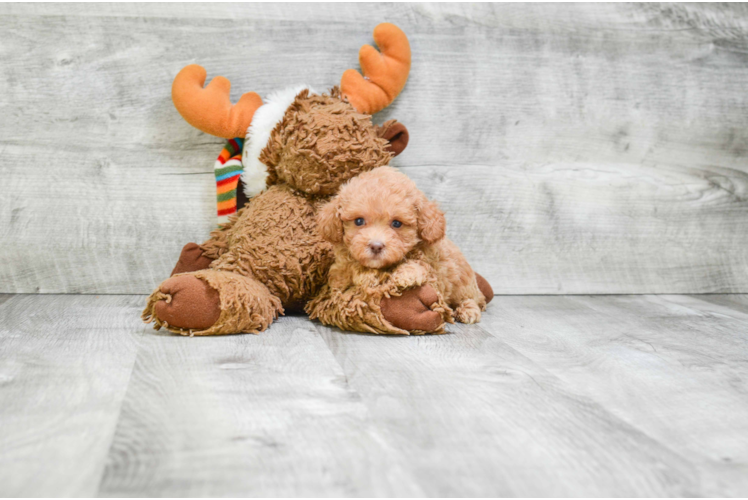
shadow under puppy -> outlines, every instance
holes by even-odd
[[[311,318],[343,329],[381,333],[442,333],[446,322],[477,323],[494,293],[487,281],[474,272],[457,246],[445,237],[446,221],[444,215],[435,202],[429,200],[407,176],[391,167],[383,166],[362,174],[346,183],[340,191],[318,214],[319,229],[323,238],[334,245],[335,260],[329,272],[327,285],[320,295],[308,304],[306,309]],[[406,296],[415,293],[411,300],[422,303],[420,314],[429,315],[433,328],[429,330],[404,330],[381,322],[378,312],[388,309],[391,296]],[[418,309],[410,307],[407,314],[419,314]],[[407,317],[397,323],[407,325]],[[423,325],[423,317],[416,324]]]

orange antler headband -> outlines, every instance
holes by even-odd
[[[230,99],[230,81],[223,77],[217,76],[203,89],[207,73],[203,67],[194,64],[185,67],[178,73],[173,82],[172,89],[172,98],[176,108],[185,120],[193,126],[206,133],[227,139],[244,136],[256,110],[262,105],[262,100],[258,94],[252,92],[244,93],[236,105],[232,105]]]
[[[393,102],[405,86],[410,69],[411,61],[411,54],[409,42],[404,32],[394,25],[389,23],[381,23],[375,29],[373,35],[374,40],[381,49],[381,54],[373,47],[369,45],[363,45],[359,52],[359,63],[363,71],[363,76],[355,70],[351,69],[344,72],[341,81],[341,91],[343,95],[359,112],[373,114],[383,109]]]
[[[410,70],[411,58],[410,46],[406,36],[395,24],[383,23],[375,28],[373,38],[381,50],[381,54],[370,45],[364,45],[359,51],[359,62],[364,74],[363,76],[355,70],[350,69],[344,72],[340,83],[342,96],[361,113],[374,114],[391,104],[404,87]],[[175,78],[172,87],[172,98],[175,106],[184,119],[193,126],[206,133],[225,138],[244,137],[256,111],[264,104],[259,95],[253,92],[245,93],[234,106],[230,100],[230,81],[223,77],[217,76],[203,89],[207,74],[201,66],[192,64],[182,69]]]

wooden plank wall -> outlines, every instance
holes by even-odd
[[[146,293],[167,276],[183,243],[205,239],[214,222],[214,190],[211,168],[223,142],[194,130],[179,117],[170,101],[170,81],[181,67],[195,61],[233,81],[232,97],[250,90],[263,94],[302,80],[320,89],[336,84],[345,68],[356,67],[358,47],[371,41],[371,30],[380,21],[396,22],[410,35],[414,57],[410,81],[398,101],[375,120],[397,118],[409,127],[412,142],[396,163],[447,210],[449,234],[500,294],[748,292],[748,9],[746,5],[562,4],[437,5],[337,4],[309,5],[38,5],[2,4],[0,16],[0,292]]]

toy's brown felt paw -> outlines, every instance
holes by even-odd
[[[221,314],[219,293],[203,281],[192,275],[181,275],[169,278],[160,285],[159,291],[165,295],[164,299],[158,301],[154,307],[154,312],[158,318],[172,326],[185,329],[205,330],[214,325]]]
[[[404,330],[413,331],[419,330],[428,332],[437,330],[443,323],[441,315],[429,308],[438,301],[438,296],[432,287],[428,285],[419,287],[406,290],[401,296],[396,297],[384,298],[380,305],[382,314],[386,320],[396,327]]]
[[[210,266],[212,259],[208,258],[203,255],[203,250],[195,243],[188,243],[183,248],[177,263],[171,274],[172,275],[196,271],[206,269]]]
[[[475,273],[478,286],[481,292],[484,296],[486,300],[486,305],[494,298],[494,293],[491,286],[487,281],[487,280],[477,273]]]

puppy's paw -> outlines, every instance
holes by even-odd
[[[455,319],[460,322],[468,324],[478,323],[481,318],[481,309],[475,301],[471,299],[469,299],[462,302],[455,310]]]
[[[398,289],[402,289],[415,287],[419,287],[425,283],[429,275],[429,270],[423,263],[416,261],[408,261],[398,266],[396,270],[393,272],[392,279],[393,283]]]

